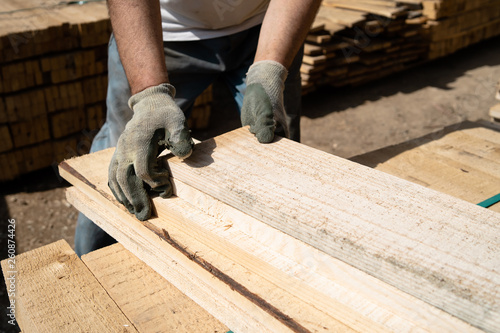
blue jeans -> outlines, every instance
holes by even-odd
[[[245,80],[248,69],[253,62],[261,26],[258,26],[236,34],[207,40],[178,42],[164,42],[164,50],[170,82],[177,90],[175,101],[185,113],[187,118],[196,98],[211,84],[218,78],[222,78],[229,88],[240,111],[242,106],[244,93],[246,87]],[[108,52],[108,71],[107,110],[106,121],[92,143],[91,153],[116,146],[119,137],[133,114],[127,103],[131,95],[130,88],[118,52],[115,40],[111,35]],[[300,68],[302,60],[302,48],[294,60],[285,83],[284,100],[290,131],[290,138],[296,141],[300,140],[301,91]],[[80,212],[78,217],[75,235],[75,251],[79,256],[100,248],[113,244],[115,240]]]

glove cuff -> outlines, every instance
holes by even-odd
[[[251,65],[247,73],[247,86],[254,83],[271,82],[276,81],[277,77],[281,80],[280,84],[284,84],[287,77],[288,73],[287,69],[280,63],[272,60],[263,60],[255,63]]]
[[[167,94],[170,97],[171,101],[175,103],[174,101],[176,90],[174,86],[168,83],[163,83],[156,86],[154,86],[147,88],[140,92],[135,94],[129,98],[128,103],[129,107],[134,111],[134,106],[138,104],[144,100],[157,101],[156,96],[166,97]]]

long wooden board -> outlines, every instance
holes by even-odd
[[[93,275],[64,240],[16,256],[15,260],[3,260],[1,264],[5,279],[14,278],[8,281],[8,290],[12,289],[16,319],[23,332],[138,332],[133,325],[109,296]]]
[[[200,144],[190,158],[185,161],[169,157],[168,163],[174,178],[329,254],[482,329],[493,331],[500,329],[500,276],[497,269],[500,265],[499,214],[446,195],[285,139],[278,140],[272,144],[260,145],[244,127]]]
[[[385,331],[403,332],[418,329],[440,332],[473,331],[471,326],[437,309],[327,255],[219,201],[177,180],[175,184],[178,195],[193,204],[190,209],[182,199],[174,198],[167,200],[157,198],[153,200],[159,217],[149,221],[146,225],[161,223],[167,231],[174,226],[190,235],[183,242],[192,242],[193,238],[245,266],[249,272],[257,273],[261,280],[267,280],[283,288],[303,302],[311,301],[319,311],[323,311],[355,329],[376,331],[378,326]],[[116,225],[109,231],[114,237],[118,231],[131,250],[157,270],[156,257],[145,258],[136,244],[136,235],[126,231],[123,235],[119,220],[127,229],[138,224],[136,220],[115,202],[107,186],[107,167],[96,168],[95,165],[108,166],[113,149],[66,161],[60,167],[61,174],[99,204],[92,204],[77,191],[68,191],[68,199],[87,214],[95,219],[106,231],[110,228],[107,224]],[[200,215],[193,206],[201,209],[207,213]],[[170,278],[160,269],[160,274]],[[148,233],[144,228],[137,231]],[[260,293],[266,298],[270,294]],[[133,237],[132,243],[127,237]],[[118,208],[117,214],[112,213]]]

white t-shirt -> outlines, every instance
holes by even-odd
[[[245,30],[262,23],[266,11],[270,0],[160,0],[163,34],[163,41],[182,41],[206,39],[219,37],[236,33]]]

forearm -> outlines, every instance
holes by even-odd
[[[273,60],[282,64],[287,68],[290,66],[295,56],[302,44],[307,34],[316,14],[321,2],[320,0],[271,0],[265,17],[262,26],[256,55],[255,62],[262,60]]]
[[[163,47],[160,9],[158,0],[108,0],[108,5],[110,17],[121,60],[125,70],[131,89],[132,95],[149,87],[168,82],[168,76],[164,58]]]

